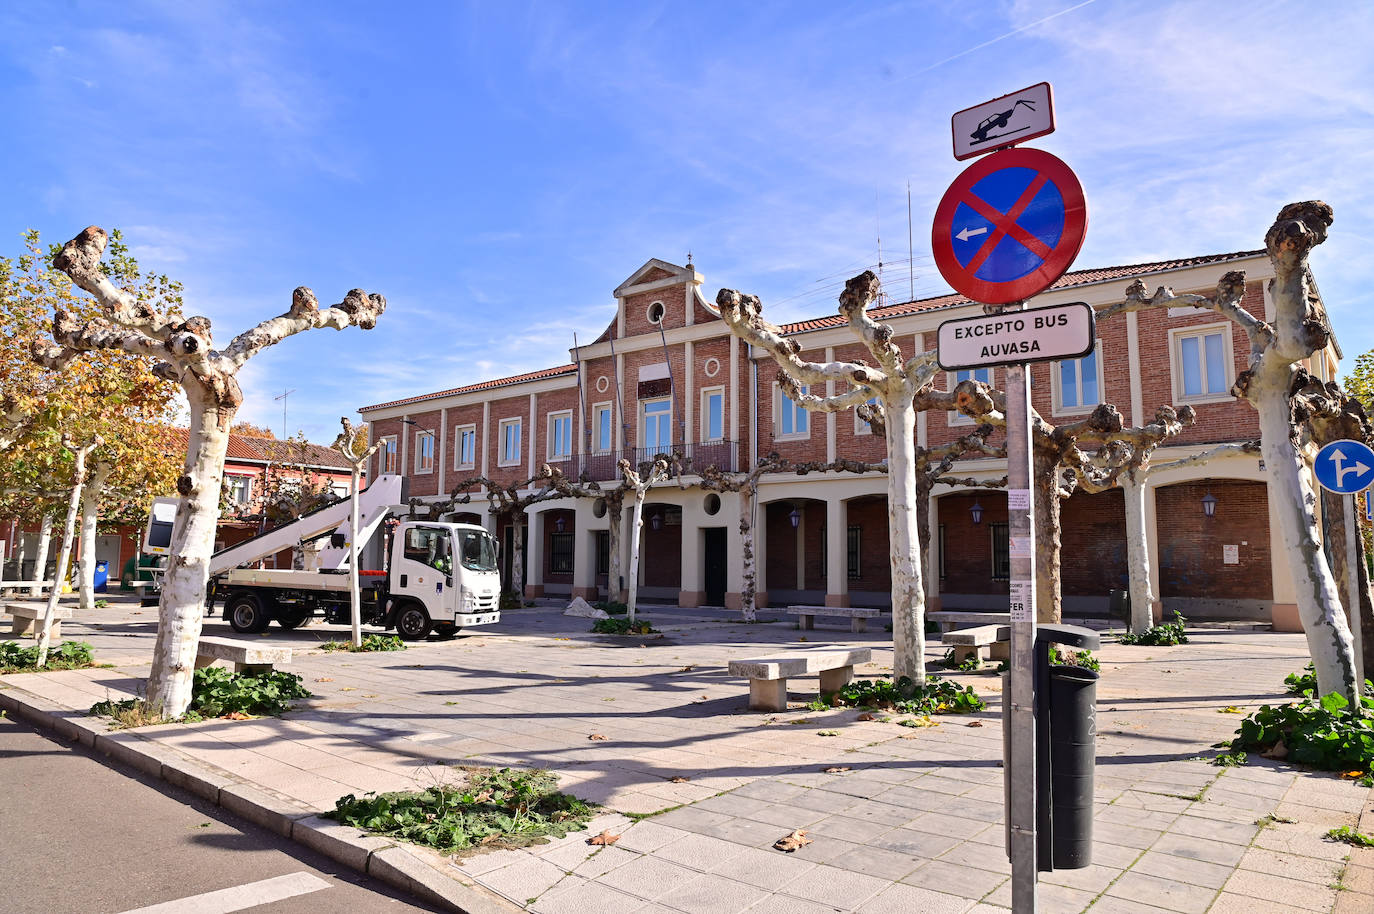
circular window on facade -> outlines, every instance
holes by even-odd
[[[646,316],[650,323],[657,324],[661,323],[666,313],[666,307],[662,301],[655,301],[647,309]]]
[[[705,496],[704,503],[704,510],[707,515],[714,516],[721,510],[721,500],[719,495],[715,493],[710,493]]]
[[[607,510],[606,502],[604,498],[598,498],[593,501],[592,512],[597,519],[605,517]]]

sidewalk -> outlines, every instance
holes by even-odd
[[[590,830],[540,847],[470,856],[455,866],[431,852],[405,852],[448,871],[460,909],[655,914],[773,914],[1006,911],[1011,899],[1003,842],[999,678],[991,674],[954,674],[990,699],[985,714],[937,717],[940,726],[917,729],[859,719],[853,710],[762,715],[745,711],[747,686],[723,672],[728,658],[820,645],[870,646],[875,660],[859,677],[890,670],[886,633],[799,632],[789,623],[739,625],[720,612],[646,607],[665,637],[589,636],[587,620],[562,617],[551,604],[503,614],[502,624],[397,653],[345,655],[309,650],[323,640],[347,637],[342,627],[271,628],[262,640],[296,648],[296,671],[316,696],[282,719],[208,722],[124,731],[104,743],[111,754],[151,753],[169,780],[185,765],[210,773],[221,802],[255,815],[247,799],[315,842],[357,832],[311,818],[344,794],[426,787],[451,763],[546,767],[561,774],[561,789],[608,807]],[[1101,653],[1094,866],[1041,875],[1040,911],[1100,913],[1374,911],[1374,852],[1322,840],[1327,829],[1349,824],[1374,832],[1374,796],[1349,781],[1261,760],[1237,769],[1218,769],[1197,758],[1234,731],[1243,712],[1283,699],[1282,678],[1306,662],[1303,637],[1250,631],[1198,630],[1189,645],[1167,648],[1106,647]],[[51,708],[70,732],[93,701],[135,693],[148,669],[157,611],[118,603],[65,622],[64,636],[93,643],[99,660],[117,667],[0,678],[0,700]],[[815,840],[793,855],[772,850],[773,841],[799,827]],[[361,859],[395,860],[390,843],[369,838]],[[585,838],[605,828],[622,836],[612,847],[588,847]],[[206,635],[231,635],[224,622],[208,620]]]

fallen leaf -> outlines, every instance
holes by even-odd
[[[380,696],[377,694],[365,693],[362,697],[367,698],[376,698]]]
[[[320,677],[313,680],[316,682],[330,682],[334,681],[332,677]]]
[[[851,766],[830,766],[822,769],[823,773],[831,773],[833,774],[846,772],[851,770]]]
[[[809,725],[815,722],[814,719],[806,718],[801,718],[794,720],[788,722],[792,725]]]
[[[1218,713],[1237,714],[1244,713],[1243,709],[1237,706],[1227,706],[1218,710]]]
[[[644,644],[642,643],[638,646],[641,648],[647,648],[647,644]]]
[[[865,712],[859,714],[855,720],[862,721],[873,721],[877,718],[871,713]]]
[[[818,736],[827,737],[836,737],[840,735],[839,731],[833,730],[823,730],[818,732]]]
[[[603,830],[601,833],[595,836],[588,838],[586,843],[589,845],[604,846],[608,846],[612,845],[620,839],[621,835],[609,833],[609,830]]]
[[[691,672],[695,669],[692,665],[689,665],[684,667],[679,671],[684,673]]]
[[[247,720],[252,719],[251,715],[245,713],[240,711],[234,711],[223,715],[223,719],[236,720]]]
[[[1340,776],[1345,779],[1357,779],[1365,776],[1366,772],[1362,770],[1353,770],[1351,771],[1343,772]]]
[[[912,728],[927,728],[940,726],[940,722],[932,720],[929,716],[910,719],[905,719],[897,722],[901,726]]]
[[[568,641],[571,639],[564,637],[557,637],[553,640],[558,641]]]
[[[1262,757],[1270,759],[1281,760],[1287,757],[1289,752],[1282,739],[1279,739],[1269,751],[1261,753]]]
[[[357,691],[356,687],[341,687],[339,691],[346,692]]]
[[[686,776],[673,776],[668,780],[672,783],[685,783],[690,781],[690,778]]]
[[[808,638],[804,636],[800,636],[798,640],[800,642],[807,642]]]
[[[794,852],[806,845],[812,843],[812,839],[808,838],[804,830],[795,830],[787,835],[779,839],[774,843],[773,848],[790,853]]]
[[[603,734],[598,733],[594,733],[587,738],[591,741],[605,741],[609,738]]]
[[[982,721],[975,720],[970,722],[966,724],[967,727],[972,728],[980,728],[984,726]]]

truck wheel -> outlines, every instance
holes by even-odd
[[[227,607],[227,614],[231,627],[235,632],[243,634],[257,634],[266,629],[270,621],[267,613],[256,595],[249,593],[241,593],[231,598]]]
[[[405,641],[419,641],[425,639],[431,629],[431,621],[426,610],[420,605],[409,603],[403,605],[396,611],[395,626],[398,636]]]
[[[279,609],[276,614],[276,623],[284,629],[291,630],[303,626],[311,620],[311,613],[307,610],[299,610]]]

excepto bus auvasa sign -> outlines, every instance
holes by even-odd
[[[937,355],[940,366],[946,370],[954,370],[1082,357],[1093,351],[1095,339],[1095,314],[1087,303],[1077,302],[1039,308],[947,321],[939,325],[937,333]]]

